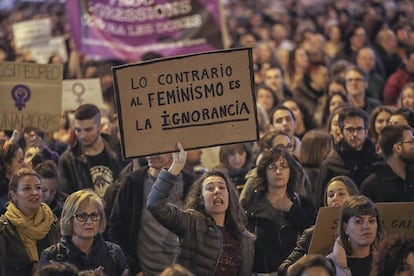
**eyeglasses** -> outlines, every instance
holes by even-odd
[[[91,221],[95,222],[100,220],[102,216],[102,214],[98,212],[94,212],[90,214],[84,213],[75,214],[74,217],[80,222],[86,222],[90,217]]]
[[[401,144],[407,143],[410,144],[414,144],[414,140],[410,140],[408,141],[404,141],[398,142]]]
[[[292,150],[294,146],[292,145],[294,144],[288,143],[287,145],[279,144],[278,143],[275,147],[283,148],[287,150]]]
[[[365,130],[365,127],[348,127],[343,130],[348,134],[352,134],[356,132],[356,133],[360,133]]]
[[[350,78],[345,80],[347,81],[345,82],[357,82],[358,83],[363,82],[366,80],[362,78]]]
[[[285,170],[289,169],[289,166],[285,165],[283,165],[279,166],[275,164],[271,164],[267,166],[267,169],[275,172],[280,171],[280,172]]]

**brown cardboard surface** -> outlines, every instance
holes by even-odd
[[[115,95],[120,128],[122,149],[124,158],[150,155],[175,151],[177,142],[181,142],[185,149],[192,149],[246,141],[253,141],[258,139],[257,119],[252,64],[252,54],[250,48],[216,51],[155,60],[147,62],[113,67],[114,85]]]
[[[403,202],[405,203],[396,202],[394,203],[376,203],[384,228],[385,236],[389,235],[404,234],[414,237],[414,202]],[[337,236],[337,228],[339,224],[340,207],[321,207],[319,211],[311,243],[308,254],[319,253],[325,255],[329,254],[332,250],[334,242]]]
[[[5,130],[21,129],[28,126],[36,127],[43,131],[55,131],[59,129],[59,125],[62,108],[62,84],[63,70],[62,65],[57,65],[26,63],[2,62],[0,65],[0,129]]]

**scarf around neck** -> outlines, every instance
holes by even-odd
[[[48,233],[53,223],[57,219],[47,204],[41,202],[41,206],[33,217],[29,218],[24,215],[20,209],[18,209],[14,203],[10,202],[5,213],[5,217],[15,226],[18,233],[25,247],[29,257],[31,261],[39,262],[39,256],[37,248],[37,242],[45,237]]]

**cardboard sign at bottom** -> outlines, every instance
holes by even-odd
[[[399,203],[377,203],[375,204],[380,214],[384,230],[384,236],[402,234],[414,237],[414,202],[405,202]],[[338,235],[338,230],[340,211],[340,207],[321,207],[319,211],[315,226],[313,235],[308,253],[311,254],[319,254],[328,255],[332,250],[334,242]]]

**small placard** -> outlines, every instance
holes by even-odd
[[[102,107],[104,103],[103,98],[100,80],[99,78],[95,78],[91,79],[82,79],[68,80],[64,80],[63,83],[62,107],[64,111],[71,111],[76,110],[79,105],[87,103],[94,104],[99,107]]]
[[[5,130],[22,129],[29,126],[35,127],[43,131],[55,131],[59,129],[59,123],[62,110],[62,80],[63,70],[62,65],[44,65],[29,63],[2,62],[0,65],[0,129]]]
[[[41,18],[43,19],[38,19],[19,22],[12,25],[14,40],[17,48],[23,48],[28,47],[34,45],[45,44],[47,45],[50,39],[51,35],[51,18]]]

